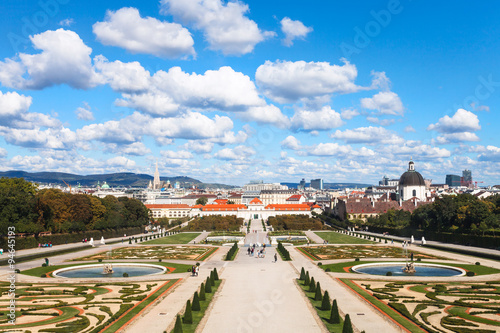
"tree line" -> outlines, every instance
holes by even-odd
[[[111,196],[100,198],[85,194],[70,194],[57,189],[45,189],[39,190],[37,185],[20,178],[4,178],[0,179],[0,235],[6,235],[8,226],[14,226],[17,233],[23,233],[38,234],[42,232],[62,233],[92,230],[99,230],[141,226],[148,223],[148,209],[138,200],[124,197],[118,198]]]
[[[440,232],[457,232],[465,234],[489,234],[494,235],[500,233],[500,195],[497,194],[484,199],[480,199],[470,194],[460,194],[456,196],[445,196],[438,198],[432,203],[418,207],[413,213],[400,210],[391,210],[376,217],[369,217],[366,224],[380,227],[403,228],[409,227],[413,229]]]

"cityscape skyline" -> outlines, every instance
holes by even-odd
[[[406,170],[409,159],[415,160],[415,169],[434,183],[445,183],[445,175],[458,175],[470,169],[474,180],[490,186],[500,183],[500,147],[496,106],[500,104],[500,74],[495,55],[500,49],[500,24],[494,15],[500,4],[460,2],[451,8],[443,4],[424,5],[410,1],[337,2],[305,7],[296,1],[264,3],[189,0],[80,2],[63,0],[31,1],[6,0],[2,3],[3,22],[0,28],[0,171],[14,170],[66,172],[80,174],[123,172],[154,174],[156,160],[161,175],[193,177],[208,183],[243,185],[256,178],[272,182],[296,182],[320,178],[328,182],[378,183],[382,177],[397,178]]]

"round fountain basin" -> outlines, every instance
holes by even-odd
[[[407,265],[403,262],[385,262],[383,263],[377,263],[363,264],[352,267],[352,270],[357,273],[373,275],[387,275],[387,272],[391,272],[393,276],[417,276],[424,277],[432,276],[441,277],[464,276],[466,272],[462,269],[457,267],[453,267],[435,264],[418,263],[414,263],[416,273],[408,274],[403,272],[403,268]]]
[[[64,268],[54,271],[52,275],[55,277],[66,278],[110,278],[123,277],[123,273],[127,273],[129,277],[152,275],[161,274],[165,273],[166,267],[157,265],[147,264],[121,263],[112,263],[113,273],[105,274],[104,272],[104,264],[83,265]]]

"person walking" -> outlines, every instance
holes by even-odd
[[[277,255],[275,252],[274,257],[274,263],[278,262],[277,261]]]

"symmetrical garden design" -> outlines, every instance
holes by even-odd
[[[405,256],[401,247],[397,246],[363,246],[359,245],[349,246],[315,246],[299,247],[297,248],[309,257],[314,260],[346,259],[361,258],[404,258]],[[435,256],[419,252],[409,248],[408,254],[413,251],[414,259],[446,259],[444,258]]]
[[[125,247],[113,249],[112,253],[104,252],[81,258],[73,259],[76,261],[85,261],[102,259],[103,260],[108,260],[127,259],[131,260],[138,259],[155,259],[170,260],[174,259],[181,260],[203,260],[210,254],[214,252],[217,248],[204,246],[197,246],[180,245],[176,246],[145,246]]]
[[[456,283],[452,282],[434,283],[402,282],[364,281],[341,280],[377,307],[392,317],[395,311],[407,319],[399,320],[400,324],[413,331],[443,332],[457,332],[462,333],[469,332],[492,333],[500,331],[500,281],[476,283]],[[404,324],[409,321],[410,327]]]
[[[9,303],[8,291],[9,287],[6,283],[0,283],[1,294],[0,299],[1,312],[0,317],[0,332],[10,332],[14,330],[36,332],[116,332],[148,306],[168,291],[178,280],[162,281],[119,283],[60,284],[49,283],[37,284],[18,284],[16,290],[16,325],[9,325],[7,317],[7,307]]]

